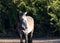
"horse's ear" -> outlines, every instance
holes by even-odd
[[[26,12],[23,14],[26,15],[28,13]]]
[[[19,11],[20,15],[22,12],[23,11]]]

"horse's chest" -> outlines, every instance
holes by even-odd
[[[23,30],[24,33],[29,33],[34,29],[28,25],[28,28]]]

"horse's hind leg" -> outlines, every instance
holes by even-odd
[[[28,35],[28,42],[31,43],[32,43],[33,31]]]
[[[25,43],[28,43],[28,34],[25,34]]]

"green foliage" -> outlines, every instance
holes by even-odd
[[[12,33],[16,32],[15,31],[16,26],[14,29],[14,27],[16,24],[18,20],[18,15],[20,10],[24,12],[27,11],[28,13],[28,15],[32,16],[34,18],[35,22],[35,30],[34,34],[39,34],[37,35],[39,36],[35,35],[35,37],[37,37],[40,36],[38,37],[42,36],[51,36],[49,35],[54,36],[57,35],[58,37],[60,34],[60,1],[58,0],[0,0],[0,33],[4,34],[8,36],[9,34],[14,35]],[[58,34],[56,34],[56,33],[57,33]],[[54,34],[55,35],[53,35],[53,34]],[[3,36],[4,36],[4,35],[3,34]]]
[[[60,29],[59,25],[60,23],[59,24],[60,16],[60,0],[52,0],[47,2],[49,2],[49,3],[47,7],[47,9],[48,13],[51,17],[50,21],[51,33],[55,34],[53,35],[60,35],[60,31],[59,33]],[[58,34],[56,34],[56,33],[57,33]]]

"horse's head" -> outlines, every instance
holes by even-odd
[[[25,12],[19,11],[19,22],[22,28],[24,29],[23,23],[25,25],[26,25],[25,22],[27,20],[26,16],[27,12]]]
[[[19,18],[22,22],[23,19],[25,19],[27,12],[25,12],[19,11]]]

